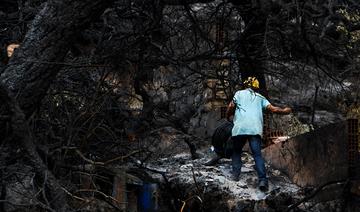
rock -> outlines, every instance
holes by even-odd
[[[186,152],[190,153],[195,158],[196,145],[195,144],[200,140],[193,136],[184,133],[171,127],[164,127],[151,131],[149,135],[143,140],[143,146],[153,153],[149,158],[151,160],[156,160],[160,158],[164,158],[173,156],[182,153]]]
[[[314,101],[315,87],[319,86],[316,106],[315,110],[314,125],[318,127],[322,127],[331,123],[335,123],[344,120],[344,118],[340,109],[337,105],[336,100],[338,96],[344,97],[347,93],[346,89],[341,89],[339,84],[336,82],[331,82],[319,85],[317,79],[318,76],[309,71],[309,75],[304,75],[298,76],[298,70],[291,68],[289,75],[286,77],[279,78],[275,76],[267,76],[266,78],[269,91],[270,101],[276,105],[288,105],[292,107],[295,114],[303,123],[311,124],[312,113],[313,109],[312,106]]]
[[[289,206],[296,203],[314,190],[306,192],[300,187],[292,182],[290,178],[282,172],[266,165],[269,179],[269,191],[264,193],[257,188],[258,184],[257,175],[254,169],[254,162],[251,155],[247,153],[243,153],[242,157],[243,165],[239,181],[235,182],[230,179],[231,173],[231,159],[221,159],[218,165],[209,167],[202,164],[208,160],[209,155],[204,154],[205,150],[201,150],[205,157],[194,160],[190,160],[190,155],[182,153],[166,158],[161,158],[161,163],[154,161],[149,165],[158,169],[166,170],[167,181],[159,181],[160,185],[166,182],[171,185],[172,190],[161,190],[162,193],[159,207],[165,209],[159,211],[165,211],[170,208],[166,205],[170,202],[174,203],[178,201],[178,209],[182,207],[185,200],[184,211],[270,211],[286,211]],[[316,197],[301,205],[293,211],[305,211],[309,208],[315,207],[317,211],[339,211],[344,206],[340,204],[341,198],[335,185],[326,188],[323,192],[319,192]],[[332,196],[334,200],[329,200],[329,196]],[[173,199],[165,199],[170,197],[171,195]],[[314,174],[315,178],[320,175]]]
[[[208,156],[198,159],[190,161],[189,155],[183,154],[163,159],[161,165],[155,161],[150,166],[157,167],[167,170],[169,181],[175,187],[181,190],[177,194],[184,194],[179,199],[184,200],[195,194],[199,195],[203,203],[202,206],[205,211],[274,211],[277,206],[270,206],[265,202],[270,196],[284,193],[283,195],[290,198],[292,196],[293,200],[300,198],[299,192],[299,187],[292,183],[286,176],[282,175],[280,179],[272,174],[275,170],[268,168],[270,187],[269,192],[263,193],[257,188],[258,184],[257,175],[253,167],[254,163],[253,159],[248,153],[244,153],[242,158],[244,163],[239,181],[235,182],[230,179],[231,173],[231,159],[222,159],[217,166],[207,167],[202,164],[209,159]],[[179,157],[186,161],[184,165],[179,164]],[[187,209],[193,211],[190,205]]]
[[[341,123],[332,124],[308,133],[291,138],[287,141],[272,145],[263,150],[263,155],[266,161],[270,162],[270,165],[288,175],[292,181],[301,186],[317,186],[326,182],[345,179],[348,177],[348,156],[346,126],[346,122],[339,122]]]

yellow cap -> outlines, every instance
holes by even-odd
[[[259,81],[255,78],[257,77],[248,77],[248,79],[244,81],[244,84],[249,87],[256,88],[254,89],[259,89]]]

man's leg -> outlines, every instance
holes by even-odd
[[[255,161],[256,169],[258,175],[259,181],[259,185],[260,189],[264,191],[267,190],[268,186],[268,180],[266,175],[266,171],[265,164],[264,160],[261,154],[261,142],[262,140],[260,136],[256,135],[252,136],[251,135],[249,142],[253,157]]]
[[[232,164],[232,180],[237,181],[239,180],[239,176],[241,172],[242,161],[241,160],[242,150],[246,142],[246,138],[245,138],[241,136],[235,136],[231,138],[233,142]]]

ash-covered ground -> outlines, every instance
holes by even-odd
[[[181,189],[186,198],[190,199],[192,195],[203,199],[199,200],[206,205],[204,207],[212,211],[221,210],[240,211],[245,208],[258,211],[259,207],[267,210],[270,207],[278,209],[280,207],[284,208],[289,205],[297,201],[303,197],[301,189],[296,185],[291,182],[288,178],[279,171],[273,169],[266,164],[269,180],[269,190],[265,193],[260,191],[258,188],[257,174],[254,168],[255,163],[250,153],[244,152],[242,158],[243,162],[242,173],[238,182],[232,181],[230,177],[231,175],[231,159],[221,159],[217,165],[213,166],[208,166],[202,165],[211,158],[212,153],[207,150],[203,150],[199,152],[200,158],[192,160],[190,154],[182,153],[167,158],[163,158],[149,164],[148,167],[165,173],[168,180],[171,184]],[[156,178],[163,181],[162,175],[152,174]],[[214,208],[216,204],[217,209]]]

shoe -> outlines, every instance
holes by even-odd
[[[260,181],[259,184],[259,189],[264,192],[268,191],[268,183],[265,181]]]
[[[213,156],[210,160],[203,164],[206,166],[212,166],[216,164],[217,164],[217,163],[222,157],[217,154]]]

